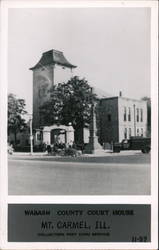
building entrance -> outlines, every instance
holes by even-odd
[[[50,134],[51,138],[50,137],[51,144],[58,144],[63,143],[61,144],[66,144],[66,130],[62,129],[52,129]]]

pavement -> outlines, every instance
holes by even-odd
[[[141,153],[141,151],[137,150],[133,151],[135,150],[124,151],[120,151],[120,153],[115,153],[111,150],[102,150],[104,151],[100,151],[95,154],[84,154],[79,157],[86,157],[84,156],[89,157],[87,156],[91,157],[95,156],[98,157],[102,156],[123,155],[132,155]],[[44,156],[53,157],[51,158],[60,157],[58,156],[54,156],[50,155],[46,152],[33,152],[32,154],[29,152],[14,152],[12,156],[26,156],[39,157],[37,156],[42,157],[46,157]]]
[[[101,155],[83,155],[79,157],[67,157],[49,156],[45,154],[35,154],[31,155],[27,154],[19,154],[15,153],[9,157],[8,161],[9,191],[9,195],[150,195],[150,178],[151,174],[150,161],[150,154],[143,154],[138,151],[124,151],[120,153],[116,153],[106,152]]]

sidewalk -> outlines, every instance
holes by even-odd
[[[22,165],[24,161],[35,162],[40,162],[37,164],[40,164],[46,162],[52,162],[53,165],[56,161],[62,164],[70,164],[74,163],[74,164],[78,163],[85,164],[86,166],[87,163],[98,164],[102,163],[107,164],[128,164],[128,165],[135,164],[139,165],[144,164],[150,164],[151,160],[151,155],[149,154],[144,154],[140,152],[142,151],[122,151],[121,153],[103,152],[100,154],[84,154],[80,156],[75,157],[69,156],[56,156],[48,155],[45,153],[33,153],[33,155],[30,155],[30,153],[14,153],[13,155],[9,156],[9,161],[14,161],[12,162],[20,161]]]
[[[15,156],[20,157],[37,158],[68,158],[82,158],[93,157],[114,156],[126,156],[133,155],[141,153],[142,152],[138,150],[134,151],[136,150],[121,151],[120,153],[114,153],[110,150],[106,150],[102,152],[98,152],[97,154],[82,154],[82,155],[77,157],[65,156],[58,156],[48,155],[48,153],[46,152],[33,152],[32,156],[30,152],[14,152],[12,156],[11,154],[10,157],[14,157]]]

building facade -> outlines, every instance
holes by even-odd
[[[43,118],[41,114],[40,113],[40,107],[50,98],[50,94],[49,90],[53,85],[64,82],[68,81],[73,75],[73,69],[77,67],[73,65],[67,61],[67,60],[61,51],[53,50],[48,51],[43,53],[41,58],[37,64],[33,67],[29,69],[33,71],[33,127],[38,130],[40,126],[48,125],[44,123]]]
[[[62,124],[58,125],[52,124],[51,126],[45,122],[40,111],[40,107],[50,98],[50,94],[49,89],[54,85],[64,82],[68,81],[73,75],[73,71],[76,67],[76,66],[68,62],[63,53],[59,51],[53,49],[42,54],[41,58],[37,64],[34,67],[30,68],[33,72],[33,128],[35,132],[34,135],[34,145],[39,145],[43,143],[50,144],[54,142],[58,139],[67,142],[74,140],[74,134],[73,128],[69,125],[64,128]],[[124,139],[128,139],[132,136],[147,136],[147,105],[146,101],[130,99],[123,97],[121,92],[119,96],[115,97],[107,96],[106,98],[102,98],[98,96],[99,102],[99,113],[97,114],[98,124],[98,135],[100,143],[105,143],[120,142]],[[88,129],[84,129],[84,142],[88,144],[89,138],[89,133]]]
[[[60,125],[55,128],[53,125],[49,127],[46,123],[40,111],[40,107],[49,100],[50,96],[50,92],[49,91],[52,86],[61,83],[68,81],[73,75],[73,69],[77,67],[70,63],[64,56],[63,52],[59,51],[53,49],[49,51],[43,53],[38,63],[33,67],[29,69],[33,71],[33,118],[34,140],[34,145],[40,145],[41,143],[45,143],[50,144],[58,138],[61,140],[64,138],[66,139],[62,141],[68,143],[73,140],[73,133],[72,135],[73,128],[70,126],[65,126],[65,133],[63,125],[62,128]],[[71,131],[69,136],[68,131]]]
[[[147,105],[146,101],[138,100],[131,99],[120,96],[119,97],[117,96],[118,97],[113,97],[101,99],[99,104],[100,108],[100,134],[100,139],[101,143],[121,142],[124,139],[128,139],[132,136],[146,136],[147,134]]]

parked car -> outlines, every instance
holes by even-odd
[[[119,143],[114,143],[113,148],[113,152],[120,152],[122,150],[141,150],[142,153],[149,153],[151,149],[151,138],[146,137],[142,137],[136,136],[138,137],[130,137],[130,139],[125,139],[121,141],[123,142]]]

